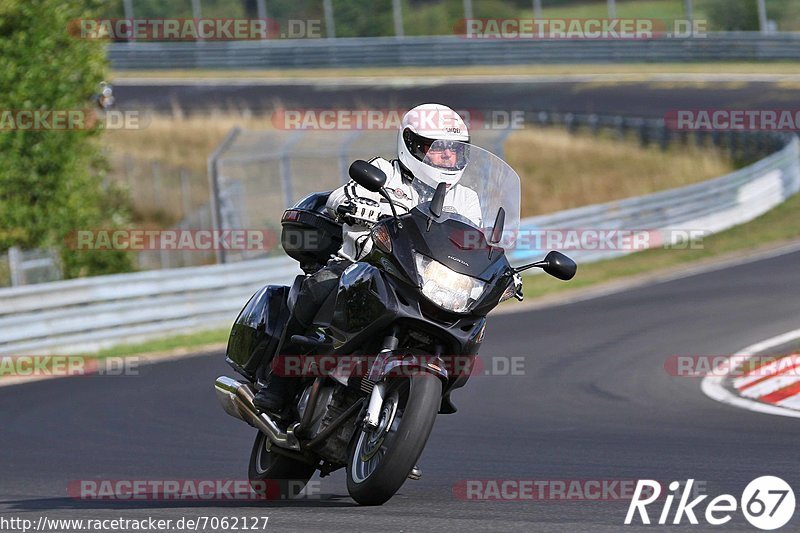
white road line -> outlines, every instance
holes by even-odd
[[[136,354],[128,356],[114,356],[108,359],[137,358],[137,364],[139,368],[146,366],[168,362],[189,357],[198,357],[217,356],[218,353],[225,350],[225,344],[221,344],[208,345],[199,347],[192,353],[187,354],[181,349],[160,353],[150,353]],[[94,377],[98,375],[92,373],[84,375],[77,374],[72,375],[66,373],[61,375],[49,374],[45,374],[26,376],[17,376],[13,375],[5,376],[0,376],[0,388],[18,385],[22,385],[46,380],[71,378],[80,377]],[[85,357],[92,358],[91,354]],[[6,356],[0,356],[0,361],[1,359]]]
[[[800,411],[787,408],[783,406],[762,403],[736,395],[723,386],[724,377],[718,376],[707,376],[702,380],[701,387],[704,394],[717,401],[752,411],[769,414],[800,418]],[[738,351],[733,357],[740,357],[757,354],[800,338],[800,328],[757,343]]]
[[[795,395],[781,401],[776,404],[780,406],[792,409],[796,409],[800,411],[800,395]]]

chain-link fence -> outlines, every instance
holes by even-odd
[[[212,194],[212,207],[219,229],[245,229],[264,230],[275,236],[276,245],[269,252],[218,250],[218,262],[228,262],[283,253],[277,243],[280,232],[280,218],[282,211],[311,193],[335,189],[348,181],[348,168],[352,161],[380,156],[390,160],[397,157],[397,133],[393,131],[309,131],[305,130],[260,132],[234,130],[221,150],[212,156],[209,164]],[[477,131],[472,137],[473,142],[499,154],[503,153],[503,142],[512,129]]]
[[[110,155],[115,172],[112,179],[127,192],[135,222],[138,226],[193,230],[209,229],[213,226],[210,212],[207,174],[192,169],[155,160],[147,160],[124,153]],[[208,264],[214,262],[214,254],[201,251],[168,252],[161,250],[144,250],[137,253],[135,264],[137,269],[146,270]]]

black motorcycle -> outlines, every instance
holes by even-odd
[[[231,331],[226,360],[245,380],[219,376],[214,387],[225,412],[259,429],[250,457],[249,478],[254,489],[263,493],[272,482],[278,487],[271,494],[277,497],[295,497],[318,469],[322,476],[346,467],[348,493],[360,504],[379,505],[391,498],[407,479],[420,477],[415,465],[425,446],[437,415],[456,412],[449,394],[465,384],[484,337],[487,314],[501,302],[513,297],[523,300],[517,273],[535,266],[564,281],[574,277],[576,263],[558,252],[550,252],[543,261],[512,269],[504,251],[513,245],[519,226],[520,184],[518,175],[501,159],[473,145],[464,145],[469,161],[458,184],[473,190],[480,197],[482,221],[468,220],[448,205],[445,184],[421,197],[419,205],[398,216],[383,171],[363,161],[355,161],[348,172],[353,180],[390,203],[394,215],[383,218],[371,228],[372,249],[364,259],[345,268],[337,288],[317,312],[314,331],[303,331],[289,319],[304,276],[298,276],[292,287],[269,285],[256,292],[241,312]],[[282,245],[308,275],[320,268],[342,244],[342,226],[323,212],[329,193],[310,194],[282,216]],[[296,394],[280,418],[258,411],[253,403],[260,367],[297,377]]]

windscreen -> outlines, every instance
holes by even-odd
[[[444,210],[450,217],[458,219],[478,228],[483,232],[487,240],[491,238],[499,209],[503,207],[505,214],[504,231],[500,246],[507,248],[514,244],[519,227],[520,215],[520,179],[516,172],[503,160],[491,153],[477,146],[457,141],[436,140],[428,150],[422,162],[442,171],[442,180],[455,184],[448,189],[444,204]],[[435,190],[426,187],[424,191],[420,191],[420,203],[429,202],[432,198]]]

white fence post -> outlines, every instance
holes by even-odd
[[[22,255],[21,250],[17,247],[11,247],[8,251],[9,267],[12,287],[20,286],[24,284],[24,272],[22,262]]]

